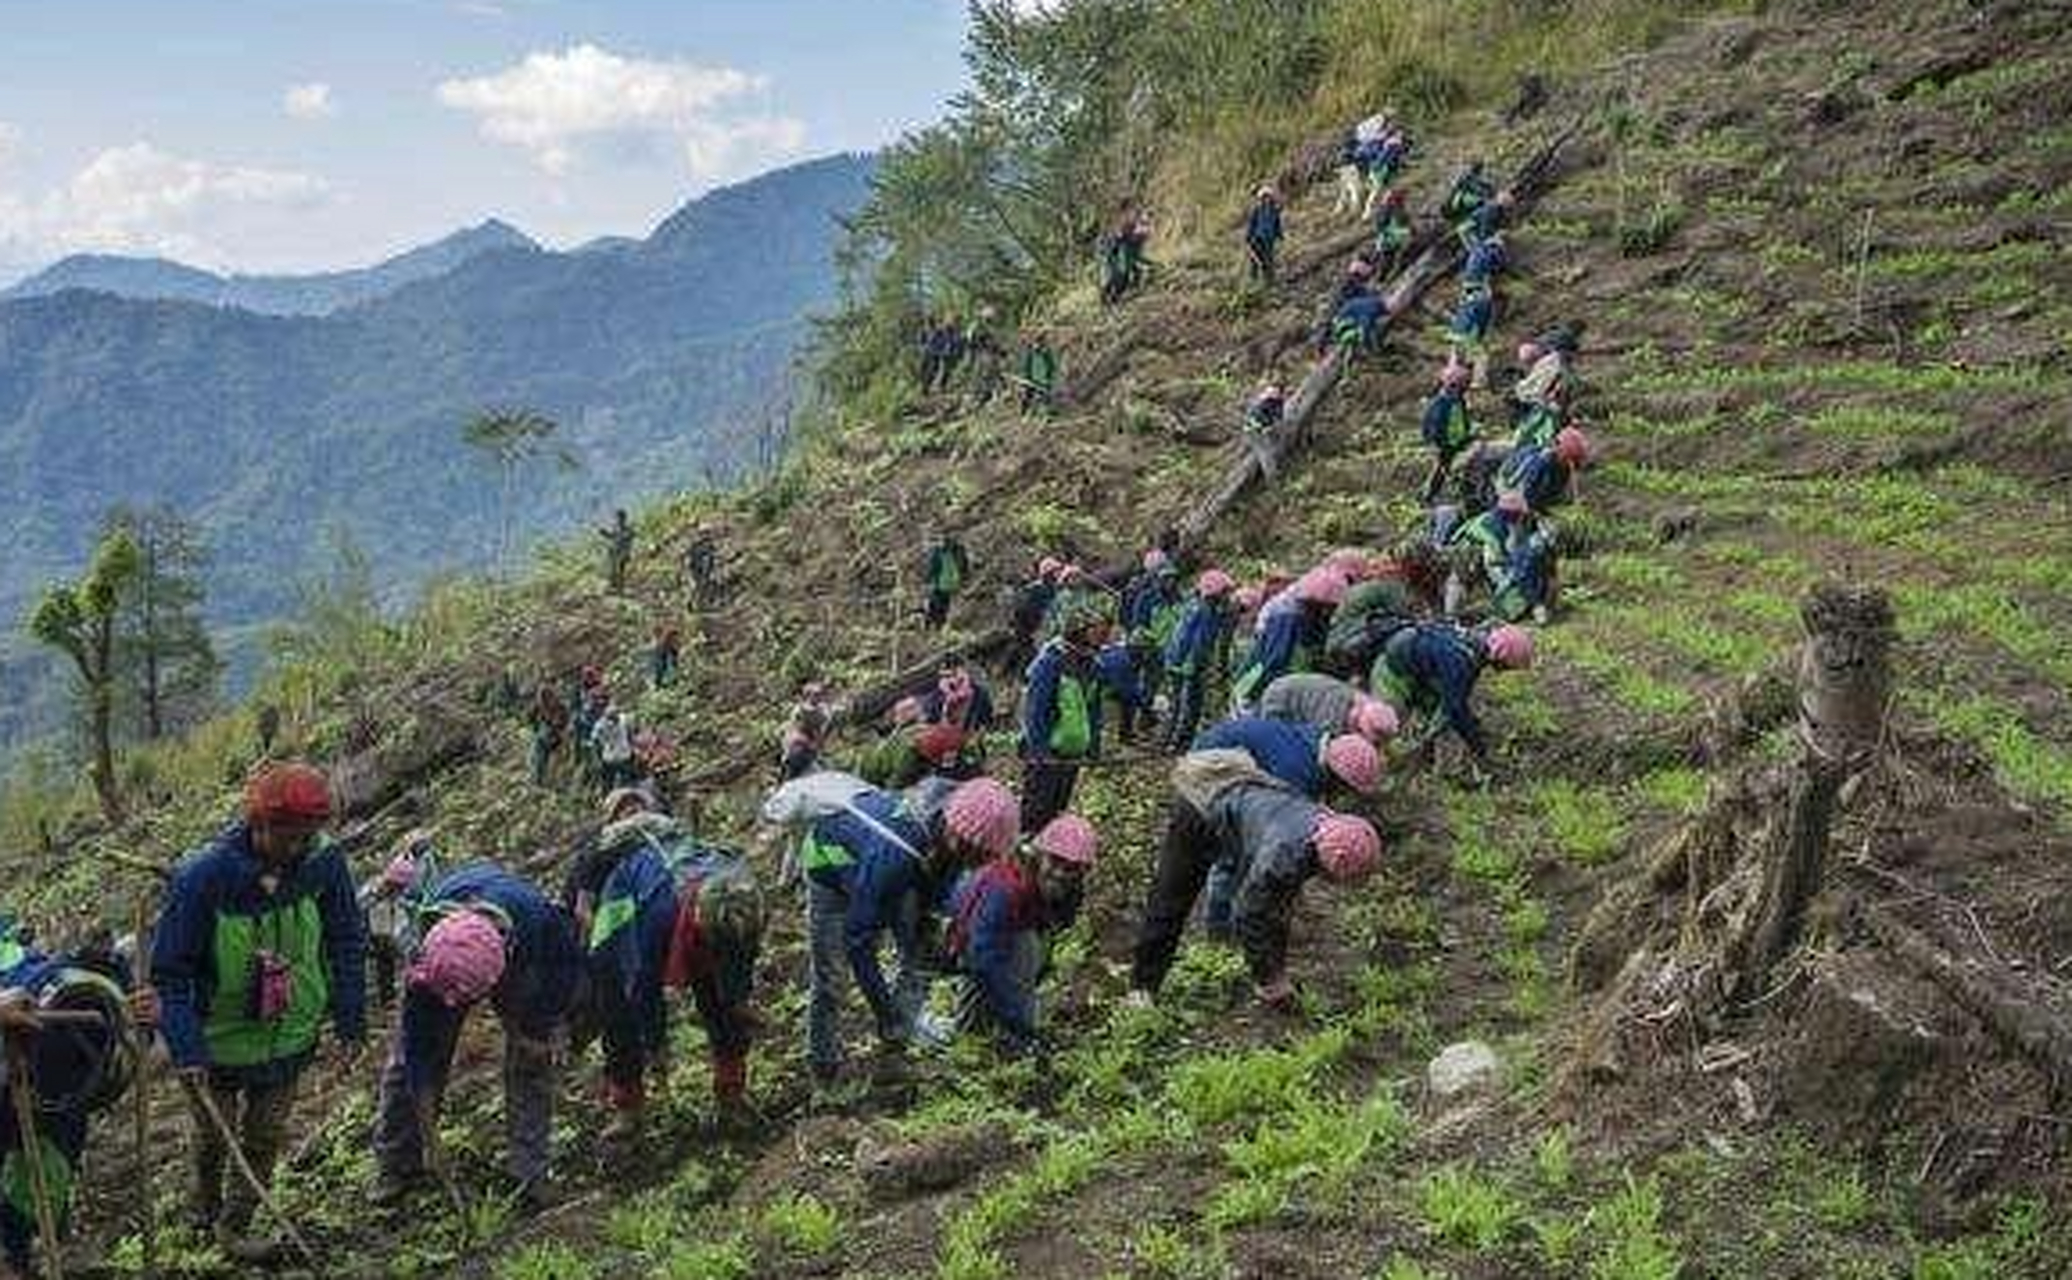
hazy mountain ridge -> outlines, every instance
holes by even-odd
[[[516,526],[521,539],[603,517],[611,505],[735,470],[763,416],[788,398],[792,361],[808,315],[833,299],[837,218],[861,204],[874,163],[868,157],[838,156],[779,171],[697,199],[646,239],[609,252],[556,253],[520,247],[473,254],[453,269],[328,316],[279,316],[188,301],[140,300],[78,289],[0,301],[0,534],[12,552],[0,565],[0,615],[17,620],[46,580],[75,572],[109,506],[165,501],[202,524],[216,547],[211,621],[237,625],[280,615],[293,604],[296,582],[324,562],[327,528],[340,526],[369,554],[384,586],[406,587],[437,570],[485,565],[496,530],[495,485],[459,434],[466,417],[485,407],[523,405],[555,417],[584,465],[573,474],[542,467],[520,487]],[[0,744],[16,735],[2,712]]]
[[[138,300],[186,301],[276,315],[321,315],[369,302],[413,282],[445,274],[478,255],[504,250],[539,250],[537,243],[513,226],[493,218],[367,267],[308,274],[219,274],[170,260],[99,254],[72,255],[0,292],[0,301],[44,297],[76,288]]]

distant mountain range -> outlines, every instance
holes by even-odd
[[[86,254],[70,256],[0,292],[0,300],[43,297],[75,288],[141,300],[187,301],[277,315],[322,315],[376,299],[412,283],[444,275],[475,256],[496,250],[539,248],[531,238],[506,223],[492,219],[369,267],[308,275],[221,275],[165,259]]]
[[[233,627],[280,616],[293,604],[296,582],[323,564],[326,527],[344,528],[390,586],[415,583],[436,570],[487,564],[498,523],[491,471],[461,440],[462,423],[485,407],[526,407],[554,417],[584,465],[573,474],[542,467],[519,487],[517,531],[529,537],[603,519],[611,506],[736,472],[765,416],[789,398],[793,360],[810,314],[833,300],[839,219],[862,205],[874,163],[868,156],[838,156],[781,170],[692,200],[641,240],[608,240],[568,254],[544,251],[510,228],[492,222],[367,270],[293,280],[214,276],[169,264],[97,259],[59,264],[0,301],[0,546],[0,627],[19,617],[45,580],[76,571],[107,508],[116,503],[168,502],[204,525],[216,548],[211,621]],[[227,288],[296,315],[225,303]]]

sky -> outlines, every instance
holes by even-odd
[[[965,81],[960,51],[967,18],[962,0],[0,0],[0,280],[79,251],[164,255],[214,270],[303,271],[360,265],[495,216],[558,248],[603,235],[642,235],[691,196],[798,159],[879,146],[936,117]]]

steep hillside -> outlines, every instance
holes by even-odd
[[[47,296],[75,288],[142,300],[188,301],[278,315],[321,315],[379,298],[410,283],[444,274],[475,256],[500,250],[539,248],[526,234],[498,220],[491,219],[364,268],[298,275],[222,275],[166,260],[90,254],[70,256],[0,292],[0,300]]]
[[[2012,991],[2051,1026],[2072,1018],[2063,976],[2072,948],[2072,686],[2068,408],[2072,410],[2072,146],[2065,14],[2049,7],[1795,4],[1704,24],[1571,84],[1520,123],[1472,110],[1434,119],[1407,181],[1421,206],[1472,155],[1506,172],[1578,114],[1591,124],[1517,229],[1500,346],[1564,320],[1584,321],[1585,408],[1605,453],[1571,516],[1563,605],[1532,676],[1484,683],[1500,776],[1481,789],[1404,759],[1376,808],[1391,848],[1379,884],[1306,898],[1291,966],[1305,986],[1299,1015],[1261,1011],[1229,950],[1193,942],[1158,1010],[1125,1008],[1119,967],[1146,885],[1164,804],[1165,764],[1124,749],[1081,785],[1106,842],[1083,923],[1058,951],[1051,1056],[1003,1063],[981,1044],[942,1058],[884,1059],[849,1097],[813,1097],[802,1063],[799,921],[783,896],[764,971],[755,1128],[715,1132],[700,1048],[687,1046],[633,1175],[600,1170],[588,1062],[569,1079],[558,1202],[535,1220],[508,1222],[491,1200],[495,1031],[478,1025],[444,1133],[470,1213],[368,1219],[364,1079],[326,1080],[304,1114],[325,1120],[285,1187],[299,1222],[348,1273],[574,1279],[620,1275],[1099,1276],[2057,1277],[2072,1272],[2064,1134],[2048,1039],[2015,1038],[1895,939],[1895,923]],[[992,630],[1001,594],[1041,549],[1116,563],[1186,514],[1235,458],[1234,406],[1261,373],[1302,374],[1308,325],[1353,243],[1321,186],[1298,192],[1282,284],[1244,288],[1234,238],[1156,247],[1152,284],[1114,310],[1073,286],[1039,318],[1063,339],[1072,403],[1054,420],[938,402],[837,418],[752,491],[680,498],[646,513],[630,595],[605,595],[588,548],[553,553],[533,579],[501,590],[462,585],[334,660],[353,676],[284,686],[288,739],[358,780],[371,839],[430,822],[449,843],[552,877],[587,824],[590,797],[526,782],[522,725],[485,692],[601,661],[617,690],[641,691],[640,647],[660,618],[686,625],[687,680],[634,706],[684,746],[679,795],[710,836],[743,840],[786,697],[810,673],[865,692],[935,647],[917,628],[912,586],[926,529],[956,528],[973,550],[979,578],[952,623],[964,640]],[[1678,840],[1752,825],[1733,800],[1745,780],[1794,755],[1788,688],[1801,590],[1838,574],[1887,587],[1902,627],[1891,726],[1874,769],[1846,793],[1819,914],[1772,989],[1706,1018],[1617,974],[1654,976],[1717,907]],[[1305,450],[1213,528],[1201,555],[1250,576],[1419,528],[1417,405],[1441,359],[1445,285],[1331,392]],[[154,851],[192,839],[229,792],[196,762],[238,760],[239,722],[162,767],[173,799],[147,825]],[[1448,1102],[1424,1085],[1434,1052],[1473,1035],[1503,1056],[1497,1087]],[[98,864],[31,856],[10,869],[46,915],[79,901]],[[686,614],[680,553],[701,530],[720,538],[728,599]],[[104,1199],[93,1212],[107,1239],[127,1210]]]

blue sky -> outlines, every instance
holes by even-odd
[[[695,193],[799,158],[878,145],[935,116],[961,85],[962,0],[0,0],[0,275],[80,250],[167,254],[217,269],[300,270],[362,263],[495,215],[556,246],[607,234],[639,234]]]

